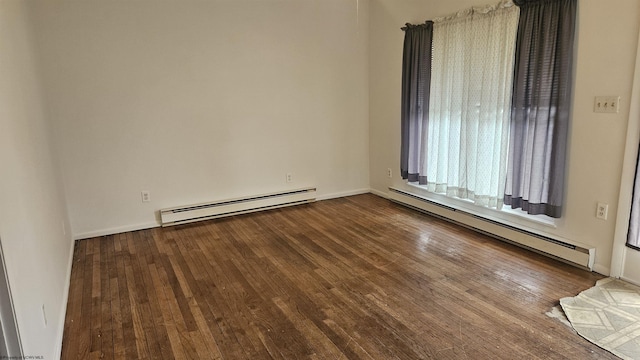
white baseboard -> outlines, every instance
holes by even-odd
[[[611,275],[610,274],[610,268],[608,267],[606,267],[596,263],[593,267],[593,271],[600,274],[607,276]]]
[[[77,234],[74,234],[74,240],[79,240],[102,236],[110,235],[120,233],[160,227],[161,225],[159,222],[155,221],[151,222],[139,224],[135,224],[118,227],[104,229]]]
[[[387,192],[380,191],[372,188],[371,190],[370,188],[370,193],[384,198],[387,199],[389,198],[389,196]]]
[[[61,316],[59,325],[58,330],[57,340],[54,355],[56,359],[61,359],[62,341],[63,343],[64,328],[70,287],[71,275],[73,263],[73,258],[75,247],[75,241],[70,241],[69,259],[68,261],[66,279],[65,284],[63,290],[63,299],[60,311]]]
[[[76,234],[73,237],[74,240],[79,240],[109,235],[126,232],[153,228],[162,226],[159,222],[155,221],[155,222],[142,223],[98,230]],[[350,196],[364,194],[372,192],[372,190],[368,188],[362,188],[364,189],[359,189],[341,192],[326,194],[317,197],[316,199],[319,201]],[[379,195],[385,197],[385,195]]]
[[[73,237],[74,240],[79,240],[109,235],[126,232],[153,228],[162,226],[158,221],[145,223],[121,226],[76,234]],[[369,193],[370,189],[359,189],[336,193],[325,194],[317,197],[318,201],[343,197],[362,194]]]
[[[627,282],[637,286],[640,286],[640,282],[639,282],[635,279],[631,279],[627,277],[623,276],[621,276],[620,279]]]
[[[319,201],[332,199],[350,196],[364,194],[371,192],[370,191],[369,187],[365,189],[359,189],[342,192],[337,193],[325,194],[317,197],[316,199]]]

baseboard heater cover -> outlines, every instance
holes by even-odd
[[[313,202],[316,200],[316,187],[307,188],[238,198],[178,207],[169,208],[160,210],[161,224],[164,227],[177,225],[235,215],[302,204]]]
[[[507,242],[514,244],[577,266],[592,271],[595,259],[595,248],[588,248],[579,246],[500,222],[489,219],[452,207],[444,205],[402,190],[389,187],[389,200],[442,219]]]

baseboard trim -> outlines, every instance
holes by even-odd
[[[162,226],[158,221],[145,223],[129,225],[99,230],[77,234],[74,234],[73,241],[103,236],[121,233],[126,232],[154,228]]]
[[[122,226],[75,234],[73,237],[74,241],[97,237],[104,236],[126,232],[133,231],[155,228],[161,226],[160,222],[156,221],[152,222]],[[370,193],[372,189],[366,188],[360,189],[326,194],[316,197],[317,201],[327,200],[332,199],[363,194]]]
[[[635,279],[631,279],[627,277],[621,276],[620,279],[627,282],[637,286],[640,286],[640,282],[636,281]]]
[[[350,196],[365,194],[370,192],[370,191],[369,187],[365,189],[358,189],[349,191],[334,193],[326,194],[319,196],[315,197],[319,201],[332,199]]]
[[[389,196],[387,192],[380,191],[372,188],[371,190],[370,188],[370,193],[371,193],[380,197],[387,199],[389,199]]]
[[[56,359],[60,359],[61,357],[62,344],[63,340],[65,321],[69,295],[71,276],[72,269],[73,263],[73,258],[75,247],[75,241],[70,241],[69,260],[68,260],[66,280],[64,288],[63,299],[60,311],[61,316],[60,319],[61,320],[58,329],[57,341],[54,355]]]
[[[606,275],[604,276],[609,276],[610,274],[610,268],[608,267],[606,267],[596,263],[593,267],[593,271],[599,274]]]

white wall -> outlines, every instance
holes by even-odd
[[[596,0],[579,0],[576,73],[573,114],[570,139],[566,212],[555,229],[538,226],[541,231],[572,241],[596,247],[595,270],[605,274],[609,272],[625,140],[640,19],[640,2],[636,0],[622,0],[611,2]],[[425,0],[371,0],[370,5],[370,177],[372,189],[384,193],[390,185],[401,187],[405,186],[399,175],[400,141],[400,114],[401,68],[403,33],[400,28],[405,22],[418,23],[475,5],[493,3],[486,0],[463,0],[447,1]],[[619,114],[597,114],[593,112],[593,98],[598,95],[621,95],[621,107]],[[607,222],[595,218],[596,202],[609,203],[609,216]],[[394,178],[389,180],[386,176],[386,168],[394,169]]]
[[[56,147],[59,152],[73,234],[78,238],[157,225],[155,212],[161,208],[316,185],[321,197],[369,189],[368,104],[368,0],[353,0],[131,1],[49,1],[36,2],[35,18]],[[140,191],[151,191],[151,203],[141,203]],[[287,185],[284,174],[292,172],[294,181]]]
[[[81,237],[156,225],[155,211],[166,207],[316,184],[324,197],[372,188],[384,193],[389,185],[404,186],[399,176],[399,126],[402,25],[406,22],[416,23],[470,6],[486,4],[487,0],[241,0],[179,1],[57,0],[39,1],[1,0],[0,5],[0,107],[0,230],[25,354],[58,357],[69,275],[71,236]],[[609,268],[640,15],[638,0],[617,0],[615,5],[599,0],[579,1],[579,24],[574,112],[571,137],[566,214],[555,230],[540,229],[597,248],[596,270],[607,274]],[[621,113],[609,116],[592,112],[593,96],[622,95]],[[595,220],[595,203],[609,202],[609,221]],[[152,203],[140,203],[140,190],[151,191]],[[48,325],[43,324],[41,305],[47,310]],[[386,168],[394,168],[394,179],[386,179]],[[293,173],[294,183],[285,183],[285,173]],[[66,219],[65,193],[72,224]]]
[[[56,171],[49,141],[49,129],[46,122],[45,102],[42,96],[28,12],[27,3],[20,0],[1,0],[0,6],[0,91],[0,233],[13,300],[25,356],[43,356],[47,359],[57,358],[59,354],[66,303],[71,256],[72,241],[69,233],[65,234],[68,224],[62,190]],[[45,327],[42,312],[44,304],[48,323]]]

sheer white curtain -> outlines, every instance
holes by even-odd
[[[452,16],[434,20],[432,72],[430,95],[429,121],[422,135],[423,153],[427,154],[422,160],[420,174],[426,174],[426,185],[428,190],[445,194],[449,196],[472,200],[476,205],[500,208],[503,202],[507,158],[514,54],[519,11],[510,0],[494,6],[469,9]]]

